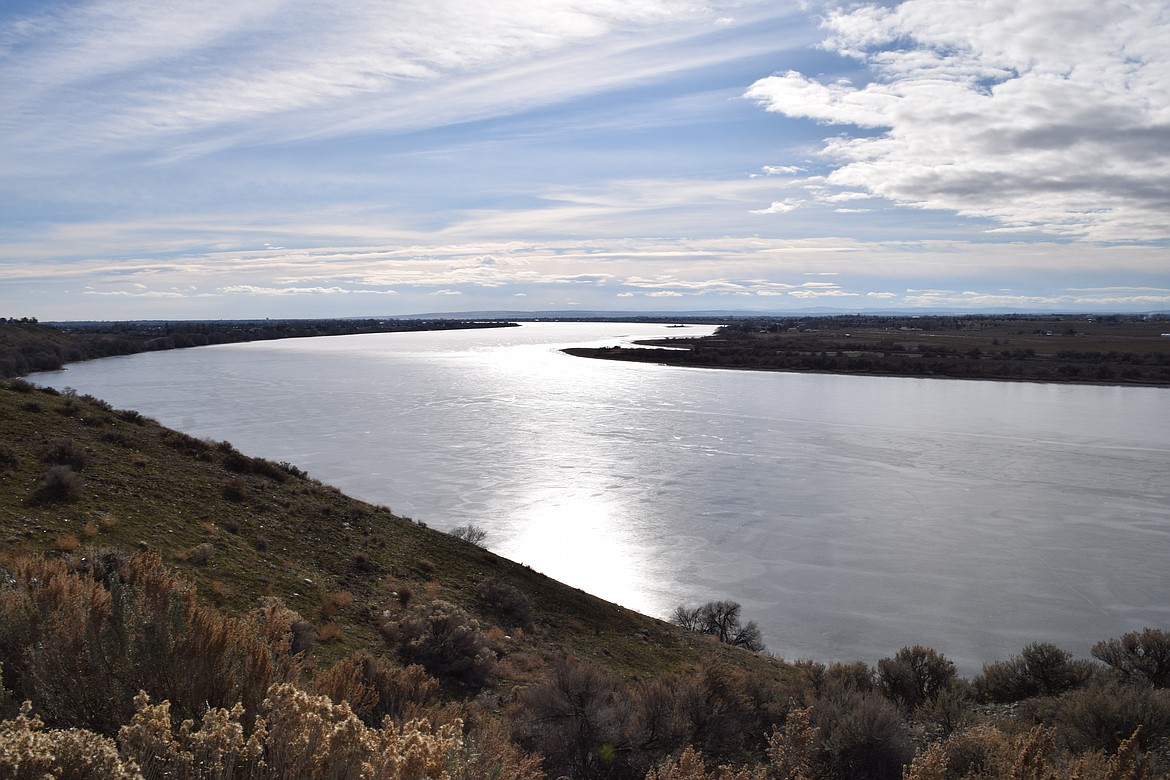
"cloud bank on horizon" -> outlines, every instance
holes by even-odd
[[[1170,299],[1170,11],[1164,0],[911,1],[843,6],[739,0],[549,0],[354,2],[339,10],[303,0],[216,0],[175,6],[138,0],[12,1],[0,13],[0,316],[78,319],[355,316],[498,309],[700,310],[872,309],[1161,310]]]

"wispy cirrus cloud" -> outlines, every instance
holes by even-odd
[[[1015,6],[966,0],[945,7],[921,0],[831,8],[817,28],[816,3],[760,0],[550,0],[355,2],[330,7],[304,0],[209,0],[194,5],[123,0],[0,3],[0,313],[43,317],[314,316],[531,306],[747,308],[978,305],[1160,306],[1167,287],[1165,93],[1164,19],[1149,1]]]
[[[240,143],[389,130],[399,132],[513,112],[653,76],[677,65],[654,54],[654,48],[713,29],[717,4],[647,0],[593,2],[508,0],[486,4],[449,0],[386,2],[359,0],[338,7],[298,0],[220,0],[192,5],[125,0],[97,0],[91,3],[54,5],[13,19],[0,35],[0,88],[6,111],[0,127],[8,147],[45,153],[75,150],[131,152],[153,147],[158,154],[202,153]],[[725,49],[699,45],[694,67],[728,58]],[[573,80],[562,78],[574,63],[580,65]],[[72,131],[77,122],[85,125],[85,134]]]

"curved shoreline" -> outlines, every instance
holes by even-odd
[[[920,327],[918,318],[759,319],[723,326],[712,336],[635,341],[638,347],[573,347],[562,350],[573,356],[684,367],[849,375],[1143,387],[1170,387],[1170,341],[1164,333],[1167,324],[1138,318],[1117,317],[1108,323],[1085,317],[940,318],[934,327]]]

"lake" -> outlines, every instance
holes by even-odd
[[[558,351],[565,346],[627,343],[634,338],[706,334],[713,328],[609,323],[538,323],[503,329],[363,335],[215,346],[104,359],[30,377],[39,384],[75,388],[199,437],[229,441],[248,454],[294,463],[345,492],[445,530],[471,522],[487,530],[486,547],[562,581],[648,614],[665,617],[678,605],[729,597],[742,603],[744,618],[758,621],[769,650],[781,657],[875,661],[908,644],[926,644],[949,656],[968,675],[1034,641],[1051,641],[1084,658],[1094,642],[1147,626],[1170,629],[1170,393],[1164,389],[690,369],[573,358]]]

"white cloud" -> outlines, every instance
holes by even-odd
[[[790,175],[798,173],[805,170],[798,166],[765,165],[761,169],[765,175],[773,176],[782,175]]]
[[[218,288],[217,292],[225,294],[237,294],[261,296],[343,295],[357,293],[370,293],[374,291],[366,290],[355,290],[339,287],[288,287],[280,288],[249,285],[233,285]],[[393,291],[378,291],[378,294],[393,294]]]
[[[754,214],[781,214],[788,213],[795,210],[800,207],[801,202],[796,200],[788,199],[783,201],[774,201],[769,207],[750,211]]]
[[[144,298],[181,298],[188,297],[185,293],[177,291],[158,291],[150,290],[140,285],[135,285],[135,290],[99,290],[88,287],[82,291],[82,295],[95,296]]]
[[[818,184],[879,197],[914,208],[941,209],[998,223],[1006,231],[1038,230],[1066,237],[1107,241],[1152,240],[1170,238],[1170,49],[1170,20],[1163,0],[1070,0],[1062,3],[908,0],[892,7],[865,5],[828,16],[826,48],[864,61],[874,79],[863,87],[840,81],[825,83],[793,71],[759,80],[746,93],[772,112],[879,132],[827,138],[822,153],[834,169]]]
[[[857,297],[861,293],[848,291],[837,289],[803,289],[790,291],[788,294],[793,297],[800,298],[823,298],[846,297]]]

